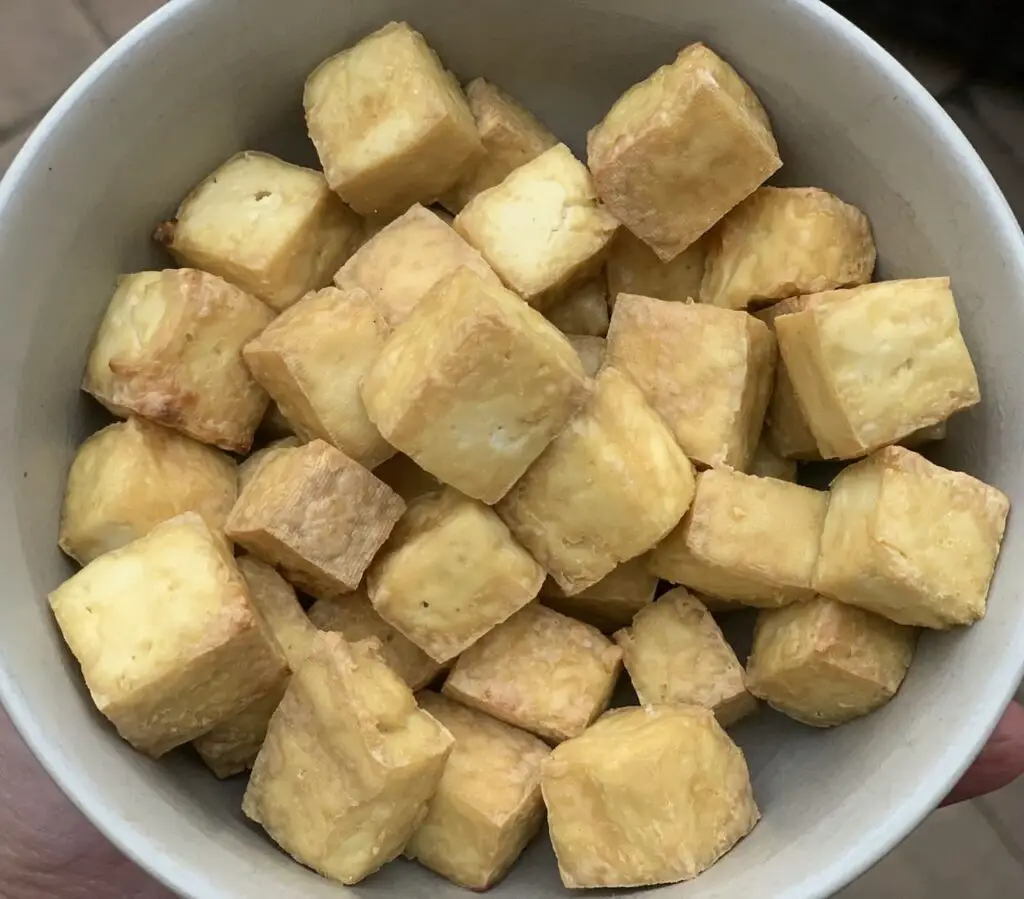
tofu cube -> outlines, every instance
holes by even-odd
[[[356,884],[398,856],[427,813],[429,801],[438,786],[454,741],[450,733],[427,713],[419,709],[410,690],[379,657],[376,640],[349,645],[338,633],[320,633],[314,639],[306,661],[293,677],[288,690],[271,721],[266,741],[255,763],[243,803],[243,813],[264,828],[270,837],[296,860],[328,878],[347,884]]]
[[[722,727],[728,727],[755,710],[757,704],[744,685],[744,670],[711,614],[702,602],[683,588],[676,588],[639,612],[629,627],[617,632],[614,638],[623,651],[623,662],[642,705],[698,705],[713,711]]]
[[[135,748],[155,758],[203,734],[220,721],[234,716],[277,684],[287,673],[286,661],[251,600],[225,540],[213,534],[198,514],[189,512],[155,526],[145,537],[97,558],[51,593],[48,600],[68,647],[78,661],[95,706]]]
[[[887,447],[840,472],[831,487],[814,586],[819,592],[886,617],[900,624],[939,628],[970,624],[985,616],[989,586],[1000,549],[1010,502],[1002,492],[964,473],[947,470],[902,447]]]
[[[801,407],[824,458],[854,458],[901,439],[918,430],[939,423],[958,410],[972,406],[981,400],[977,375],[960,331],[956,307],[947,277],[873,283],[852,289],[831,291],[808,303],[804,309],[774,319],[781,354]]]
[[[363,383],[362,393],[367,412],[386,440],[431,474],[465,494],[489,504],[497,502],[536,459],[587,397],[589,384],[575,351],[555,327],[511,293],[464,267],[436,285],[405,323],[394,331]]]
[[[179,207],[175,219],[158,226],[155,239],[165,245],[180,265],[199,269],[220,276],[280,312],[297,302],[306,292],[326,286],[339,266],[351,255],[361,240],[362,222],[332,191],[322,173],[288,163],[266,153],[244,152],[233,156],[190,193]]]
[[[566,298],[559,301],[544,314],[559,330],[568,335],[586,335],[602,337],[607,333],[609,322],[608,297],[605,277],[604,276],[591,280],[572,290]]]
[[[238,491],[239,495],[252,480],[262,465],[278,454],[283,450],[303,446],[303,441],[293,435],[272,442],[260,450],[253,453],[238,466]]]
[[[612,315],[608,338],[606,364],[627,373],[639,386],[650,404],[666,421],[683,451],[697,464],[704,467],[724,465],[745,471],[757,444],[771,391],[777,354],[775,340],[767,327],[746,313],[709,306],[671,302],[620,293]]]
[[[237,466],[229,456],[171,430],[133,416],[126,421],[110,425],[89,437],[78,450],[70,468],[61,512],[59,543],[62,550],[84,566],[103,553],[122,547],[146,534],[157,524],[191,510],[201,515],[211,530],[222,532],[238,491]]]
[[[309,294],[271,323],[262,333],[244,347],[243,356],[254,377],[278,405],[304,442],[318,438],[331,444],[362,465],[372,469],[394,453],[367,416],[360,393],[362,379],[375,362],[391,331],[376,302],[360,288],[328,288]]]
[[[589,172],[564,144],[558,144],[511,173],[498,185],[480,193],[465,206],[455,219],[454,228],[472,245],[477,248],[506,285],[534,307],[545,308],[566,295],[569,289],[600,270],[608,244],[618,227],[618,221],[600,204]]]
[[[648,571],[646,555],[621,564],[599,582],[574,595],[567,595],[550,576],[541,587],[540,603],[569,617],[578,619],[606,633],[611,633],[628,625],[639,611],[653,602],[659,579]]]
[[[811,585],[829,498],[825,492],[775,479],[754,476],[722,468],[699,473],[693,504],[680,526],[649,555],[649,568],[658,576],[710,596],[740,602],[755,607],[770,608],[810,599],[816,594]]]
[[[488,633],[460,657],[442,689],[446,696],[555,743],[580,735],[607,707],[621,669],[621,650],[594,628],[534,603]]]
[[[666,65],[622,95],[603,120],[588,134],[588,162],[600,195],[612,213],[666,262],[685,250],[782,166],[766,113],[751,88],[727,63],[699,42],[682,50],[673,63]]]
[[[415,464],[409,457],[397,453],[373,470],[374,475],[402,497],[407,504],[426,493],[436,492],[442,488],[441,482]]]
[[[461,886],[478,891],[486,890],[504,877],[528,843],[537,835],[544,821],[544,807],[540,789],[541,762],[551,753],[547,745],[533,736],[434,693],[424,692],[417,697],[421,707],[439,721],[453,736],[456,742],[425,820],[405,848],[405,855]]]
[[[757,476],[792,482],[797,482],[797,465],[796,461],[784,457],[777,452],[773,443],[763,434],[756,448],[748,468],[748,473]]]
[[[438,663],[444,663],[456,657],[486,633],[536,598],[545,575],[543,569],[514,539],[492,508],[449,489],[414,499],[367,574],[367,591],[377,613]]]
[[[585,372],[589,377],[596,377],[603,366],[606,354],[606,340],[600,337],[581,335],[567,335],[567,339],[578,355]]]
[[[542,793],[547,807],[549,828],[563,884],[570,888],[624,888],[671,883],[694,878],[717,861],[754,828],[760,816],[753,797],[747,765],[743,755],[708,710],[694,706],[623,708],[606,714],[584,734],[557,747],[542,765]]]
[[[518,539],[567,594],[575,594],[597,583],[621,564],[650,550],[678,524],[693,498],[694,476],[690,462],[676,444],[667,427],[629,378],[612,368],[599,372],[592,397],[495,509]]]
[[[645,296],[666,301],[684,302],[697,301],[705,269],[707,240],[702,237],[668,261],[662,261],[650,247],[625,228],[620,228],[610,246],[606,262],[609,303],[613,308],[620,293]]]
[[[735,309],[763,306],[782,299],[864,284],[871,280],[877,254],[867,218],[860,210],[819,188],[789,188],[761,187],[725,216],[710,235],[706,267],[700,293],[700,302]]]
[[[284,449],[263,464],[239,496],[225,528],[229,537],[259,558],[277,566],[294,585],[318,598],[332,597],[356,590],[372,559],[406,508],[401,498],[361,466],[324,441],[315,440],[300,447]]]
[[[323,62],[306,81],[304,103],[308,131],[331,187],[355,210],[363,215],[394,216],[404,212],[412,203],[431,203],[452,187],[484,154],[473,116],[458,83],[419,33],[405,23],[391,22],[350,48]]]

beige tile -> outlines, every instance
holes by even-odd
[[[35,122],[4,140],[0,140],[0,176],[2,176],[34,128],[36,123]]]
[[[115,40],[124,34],[144,18],[164,4],[167,0],[78,0],[93,17],[96,23],[110,39]]]
[[[992,825],[1002,837],[1004,842],[1018,858],[1024,861],[1024,776],[1010,785],[977,801],[981,809]]]

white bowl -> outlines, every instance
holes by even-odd
[[[1024,241],[1009,208],[972,148],[927,92],[874,42],[815,0],[388,0],[177,0],[132,32],[91,68],[45,118],[0,186],[0,282],[4,300],[0,345],[0,458],[5,476],[0,499],[0,566],[7,584],[0,608],[0,695],[31,747],[66,792],[113,841],[172,888],[192,899],[369,896],[437,899],[463,893],[411,863],[398,862],[351,892],[320,879],[280,854],[239,812],[242,783],[217,783],[186,751],[157,764],[132,752],[94,710],[48,611],[45,595],[71,571],[54,542],[64,478],[74,448],[97,424],[96,410],[77,391],[88,342],[119,273],[164,264],[149,240],[150,230],[204,174],[239,148],[258,147],[301,161],[315,161],[301,121],[301,88],[305,75],[322,59],[390,19],[410,19],[463,79],[482,73],[520,98],[576,149],[616,96],[694,39],[703,39],[736,65],[753,84],[772,116],[785,163],[783,183],[823,186],[866,210],[872,220],[884,278],[951,273],[965,331],[983,382],[983,405],[955,420],[939,461],[969,471],[1022,500],[1024,445],[1020,335],[1024,334]],[[892,848],[944,796],[982,744],[1019,680],[1024,662],[1021,531],[1012,517],[986,620],[969,631],[926,635],[904,688],[888,708],[848,726],[821,734],[766,712],[739,730],[764,818],[751,836],[696,882],[645,892],[674,899],[811,899],[835,892]],[[493,896],[563,896],[547,840],[539,840]]]

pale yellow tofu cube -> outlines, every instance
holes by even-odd
[[[786,458],[779,454],[766,435],[763,433],[748,467],[747,473],[757,476],[792,482],[797,481],[797,465],[796,461]]]
[[[477,163],[483,152],[474,119],[459,84],[418,32],[407,24],[392,22],[321,64],[306,80],[304,103],[308,131],[331,187],[356,211],[367,216],[399,215],[415,202],[431,203],[450,188]]]
[[[531,604],[497,627],[461,655],[443,687],[444,695],[555,743],[580,735],[607,707],[621,669],[621,650],[594,628],[538,604]]]
[[[155,526],[146,536],[97,558],[50,594],[49,602],[68,647],[79,662],[87,686],[99,711],[112,722],[121,736],[139,750],[156,758],[204,733],[219,722],[236,715],[280,681],[287,673],[286,661],[259,613],[254,608],[226,541],[212,533],[198,513],[189,512]]]
[[[602,337],[607,333],[609,322],[608,295],[606,281],[603,276],[586,282],[573,290],[563,299],[557,302],[545,312],[546,317],[560,330],[567,335],[586,335]]]
[[[263,448],[253,453],[238,465],[238,491],[239,495],[252,480],[260,468],[268,461],[277,455],[283,450],[297,447],[303,445],[303,441],[296,436],[292,435],[274,441]]]
[[[638,384],[650,404],[664,418],[682,449],[697,464],[706,467],[724,465],[745,471],[758,442],[772,386],[777,353],[774,337],[765,325],[746,313],[703,305],[672,302],[621,293],[614,308],[608,335],[606,364],[625,372]]]
[[[831,487],[814,586],[819,592],[886,617],[898,623],[933,628],[970,624],[985,616],[989,586],[997,560],[1010,504],[1004,493],[964,473],[947,470],[902,447],[887,447],[840,472]]]
[[[233,507],[225,530],[230,538],[258,557],[280,568],[290,582],[317,598],[332,597],[356,590],[374,555],[386,540],[406,507],[401,498],[364,468],[327,443],[317,440],[299,447],[282,449],[258,469]]]
[[[565,592],[573,595],[599,582],[620,564],[646,552],[666,536],[679,522],[693,498],[694,469],[657,413],[648,405],[638,387],[622,372],[606,368],[599,373],[591,399],[495,508],[514,535],[544,567]]]
[[[372,468],[389,458],[394,452],[367,417],[360,393],[361,381],[376,360],[391,331],[376,302],[360,288],[341,289],[330,287],[307,295],[280,316],[243,349],[243,357],[254,377],[274,400],[303,441],[319,438],[333,445],[365,467]]]
[[[549,829],[563,884],[570,888],[616,888],[655,885],[692,879],[715,863],[753,829],[760,817],[753,795],[746,761],[742,753],[716,721],[711,711],[693,705],[619,709],[608,713],[582,736],[559,745],[542,765],[542,791],[548,812]]]
[[[541,762],[551,753],[541,740],[480,712],[451,701],[435,693],[425,692],[417,696],[420,706],[451,732],[456,742],[425,820],[407,845],[404,854],[459,885],[477,891],[487,890],[504,876],[544,823],[544,807],[540,789]]]
[[[649,570],[663,578],[709,596],[738,601],[754,607],[770,608],[813,598],[812,580],[829,498],[826,492],[775,479],[753,476],[723,468],[704,471],[698,475],[693,505],[680,526],[649,555]]]
[[[347,884],[357,883],[399,855],[428,812],[428,803],[437,788],[454,741],[450,733],[430,715],[418,708],[411,691],[381,659],[374,639],[350,645],[337,633],[320,633],[315,637],[305,662],[292,678],[289,688],[270,724],[266,740],[257,759],[243,802],[243,812],[296,860],[328,878]]]
[[[513,294],[463,266],[433,288],[405,323],[395,330],[363,383],[362,393],[367,412],[386,440],[431,474],[465,494],[489,504],[497,502],[537,458],[586,398],[589,384],[575,351],[555,327]]]
[[[589,171],[564,144],[558,144],[514,171],[499,184],[479,194],[462,209],[453,226],[471,244],[476,247],[507,286],[532,305],[542,309],[565,297],[569,289],[600,270],[607,246],[618,227],[618,221],[599,203]]]
[[[540,600],[542,604],[563,614],[591,625],[606,633],[611,633],[629,624],[638,612],[653,602],[659,579],[648,571],[646,556],[640,556],[618,566],[609,574],[597,583],[574,595],[567,595],[550,576],[541,587]]]
[[[492,508],[449,489],[414,499],[367,573],[367,591],[377,613],[440,664],[453,659],[498,624],[536,598],[545,575],[539,564],[513,538],[506,526]]]
[[[607,343],[605,339],[601,337],[582,335],[575,335],[569,334],[567,338],[579,357],[585,373],[590,377],[596,377],[603,366],[606,354]]]
[[[947,277],[873,283],[852,289],[831,291],[810,302],[800,311],[777,317],[774,322],[780,350],[797,397],[822,455],[827,458],[854,458],[901,439],[918,430],[939,423],[958,410],[972,406],[981,400],[977,376],[959,327],[958,313]]]
[[[767,115],[753,91],[731,67],[701,43],[684,48],[673,63],[664,66],[621,96],[605,117],[588,135],[588,159],[601,199],[626,227],[651,247],[663,261],[677,257],[782,166]]]
[[[698,300],[706,259],[706,238],[699,239],[669,261],[662,261],[651,248],[625,228],[621,228],[611,243],[606,261],[609,304],[613,308],[620,293],[646,296],[667,301],[687,302]]]
[[[326,286],[337,269],[351,254],[361,241],[362,222],[329,187],[322,173],[288,163],[266,153],[244,152],[230,158],[192,191],[179,207],[175,219],[158,226],[155,236],[183,266],[201,269],[226,279],[280,312],[289,307],[308,291]]]
[[[291,671],[299,670],[306,657],[317,629],[303,609],[292,586],[270,565],[250,555],[243,555],[235,561],[246,583],[252,603],[263,617],[281,648]]]
[[[436,478],[419,467],[407,456],[397,453],[373,470],[374,475],[390,487],[408,503],[422,495],[440,490],[443,485]]]

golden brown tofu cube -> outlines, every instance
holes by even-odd
[[[449,488],[414,499],[367,574],[368,593],[377,613],[440,664],[450,660],[535,598],[545,577],[543,569],[512,536],[494,510]]]
[[[411,691],[381,659],[374,639],[350,645],[337,633],[320,633],[314,639],[307,660],[295,674],[271,723],[242,803],[245,815],[262,826],[272,839],[296,860],[329,878],[348,884],[357,883],[399,855],[428,812],[428,802],[436,790],[454,741],[450,733],[427,713],[418,708]]]
[[[851,289],[831,291],[808,303],[802,310],[774,319],[781,354],[801,407],[824,458],[854,458],[901,439],[922,428],[933,425],[980,401],[978,378],[960,330],[958,316],[948,277],[874,283]]]
[[[653,601],[659,578],[648,572],[646,555],[621,564],[597,583],[574,595],[567,595],[550,576],[541,587],[540,600],[542,604],[563,614],[589,624],[605,633],[611,633],[629,624],[637,613]]]
[[[620,228],[610,246],[606,262],[610,306],[613,307],[620,293],[646,296],[667,301],[687,302],[698,300],[706,259],[706,239],[699,239],[669,261],[662,261],[650,247],[625,228]]]
[[[608,300],[606,282],[603,276],[589,281],[571,291],[565,299],[559,301],[546,311],[545,315],[559,330],[568,335],[586,335],[602,337],[607,333],[609,322]]]
[[[629,378],[614,369],[603,369],[598,375],[591,398],[495,509],[517,538],[543,566],[565,592],[573,595],[599,582],[619,565],[649,550],[676,526],[692,501],[694,485],[693,468],[664,423]]]
[[[156,758],[204,733],[217,723],[238,713],[280,681],[287,671],[286,660],[255,608],[225,540],[213,534],[198,514],[189,512],[155,526],[145,537],[96,558],[49,595],[49,602],[68,647],[78,661],[94,703],[124,739],[143,752]]]
[[[887,447],[840,472],[831,487],[814,586],[819,592],[876,613],[902,624],[938,628],[974,623],[985,615],[989,586],[1000,549],[1010,502],[1002,492],[964,473],[947,470],[902,447]]]
[[[299,447],[282,449],[257,470],[239,497],[229,517],[226,529],[228,536],[261,559],[279,567],[289,581],[317,598],[333,597],[355,590],[377,550],[381,547],[406,508],[401,498],[364,468],[327,443],[317,440]]]
[[[760,816],[754,801],[747,765],[742,753],[716,721],[712,711],[694,706],[624,708],[607,713],[586,733],[557,747],[542,765],[542,791],[548,812],[549,829],[563,883],[569,888],[634,887],[690,880],[711,866],[753,829]]]
[[[427,473],[406,456],[398,453],[373,470],[374,475],[390,487],[408,503],[422,495],[440,490],[443,485],[434,476]]]
[[[875,265],[876,251],[868,220],[860,210],[819,188],[789,188],[761,187],[728,214],[710,235],[705,275],[701,286],[700,302],[736,309],[763,306],[785,298],[864,284],[870,280]]]
[[[221,277],[259,299],[276,311],[283,311],[309,291],[326,286],[337,269],[359,245],[363,223],[332,191],[322,173],[288,163],[266,153],[244,152],[230,158],[198,186],[181,204],[174,220],[158,226],[155,236],[182,266],[198,268]]]
[[[330,185],[354,209],[363,215],[395,216],[417,202],[429,204],[453,186],[477,161],[483,152],[474,119],[459,84],[418,32],[405,23],[392,22],[321,64],[306,81],[304,99],[307,127]]]
[[[649,555],[649,570],[667,580],[683,585],[704,594],[757,607],[770,608],[814,597],[811,581],[818,554],[829,494],[785,481],[749,475],[723,468],[707,470],[698,475],[693,505],[678,528]]]
[[[745,471],[758,441],[772,386],[777,350],[770,329],[746,313],[703,305],[661,301],[653,298],[621,294],[614,308],[608,335],[606,364],[625,372],[638,384],[650,404],[665,419],[682,449],[697,465],[713,467],[721,464]]]
[[[363,383],[363,398],[370,418],[389,442],[431,474],[465,494],[489,504],[497,502],[537,458],[586,398],[589,384],[575,351],[553,325],[507,290],[490,283],[468,268],[460,268],[430,291],[403,325],[395,330]]]
[[[360,288],[339,289],[331,287],[309,294],[271,323],[261,334],[243,348],[243,356],[254,377],[271,396],[304,442],[319,438],[331,444],[362,465],[371,469],[385,460],[394,452],[367,417],[360,393],[361,380],[373,365],[391,331],[377,304]]]
[[[303,441],[293,435],[272,442],[260,450],[251,454],[238,467],[238,491],[239,495],[251,481],[262,465],[285,449],[293,448],[303,445]]]
[[[756,709],[756,704],[744,685],[744,670],[711,614],[702,602],[683,588],[676,588],[639,612],[630,626],[615,633],[615,640],[623,651],[623,662],[642,705],[698,705],[713,711],[722,727],[730,726]]]
[[[444,695],[556,743],[579,735],[606,709],[621,669],[621,650],[594,628],[537,604],[531,604],[488,633],[461,656],[443,687]]]
[[[405,848],[405,854],[455,883],[472,890],[486,890],[504,876],[544,823],[544,807],[540,789],[541,762],[551,753],[541,740],[480,712],[451,701],[435,693],[424,692],[417,697],[420,705],[453,734],[455,744],[426,818]]]
[[[757,476],[792,482],[797,481],[797,464],[794,460],[785,458],[778,453],[772,444],[763,433],[748,467],[748,473]]]
[[[534,307],[543,308],[564,297],[569,289],[600,269],[608,243],[618,227],[618,221],[599,203],[589,171],[564,144],[558,144],[519,168],[497,185],[475,196],[457,216],[453,227],[471,244],[477,248],[506,285]]]
[[[403,323],[423,297],[429,293],[438,282],[462,266],[469,267],[485,280],[497,286],[501,283],[482,256],[434,212],[415,204],[407,212],[390,223],[369,239],[335,275],[335,285],[344,288],[354,285],[364,290],[375,300],[388,323],[394,328]]]
[[[676,59],[627,91],[588,136],[588,160],[599,194],[613,214],[666,261],[677,257],[782,166],[767,115],[753,91],[729,65],[699,42],[682,50]]]

